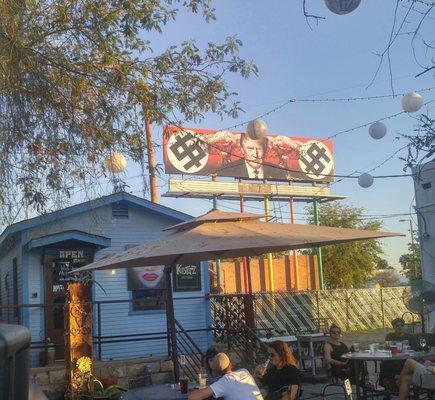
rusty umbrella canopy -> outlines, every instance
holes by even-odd
[[[104,258],[80,268],[75,269],[72,273],[97,270],[161,265],[165,265],[166,303],[166,312],[168,320],[168,329],[170,352],[174,366],[174,378],[177,383],[179,375],[178,351],[176,341],[176,334],[175,317],[171,285],[171,268],[178,264],[186,264],[204,261],[240,257],[247,257],[248,281],[248,287],[251,288],[250,278],[249,257],[281,251],[322,246],[361,240],[367,240],[395,236],[405,236],[397,233],[307,225],[267,222],[259,221],[264,215],[246,213],[224,212],[217,210],[212,211],[186,222],[175,225],[166,229],[166,234],[156,240]]]
[[[329,245],[361,240],[366,240],[405,235],[397,233],[308,225],[268,222],[259,221],[264,215],[247,213],[225,212],[217,210],[212,210],[201,216],[165,229],[168,233],[156,240],[104,258],[73,271],[74,272],[144,266],[185,264],[218,259],[257,256],[268,253]]]

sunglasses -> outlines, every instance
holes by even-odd
[[[341,331],[332,331],[329,333],[334,334],[341,334]]]
[[[276,355],[277,354],[272,353],[268,353],[268,357],[273,359]]]
[[[404,324],[395,324],[394,326],[395,328],[404,327]]]

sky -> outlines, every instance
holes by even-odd
[[[200,123],[186,125],[217,130],[256,118],[291,98],[348,98],[392,94],[388,65],[383,64],[373,84],[368,87],[379,64],[379,54],[385,47],[390,35],[396,0],[363,0],[358,9],[347,15],[334,15],[325,6],[323,0],[307,0],[307,7],[310,13],[327,17],[317,23],[311,19],[311,29],[303,15],[302,0],[283,1],[279,0],[221,0],[215,2],[217,21],[207,24],[197,15],[182,14],[175,23],[169,24],[161,35],[151,34],[144,37],[152,41],[155,53],[183,40],[196,39],[200,46],[210,41],[221,42],[228,36],[235,35],[243,42],[241,56],[255,62],[259,69],[259,75],[247,80],[235,75],[227,79],[229,87],[236,92],[244,112],[237,120],[223,119],[211,113]],[[393,98],[365,101],[321,103],[294,102],[263,118],[271,132],[281,135],[317,137],[322,138],[402,111],[400,95]],[[407,143],[404,139],[397,140],[398,135],[412,133],[416,126],[415,114],[399,116],[385,121],[388,131],[382,140],[371,140],[367,128],[357,129],[349,133],[337,136],[333,141],[335,156],[335,172],[340,175],[367,171],[386,161],[374,171],[374,175],[403,174],[404,161],[398,158],[406,154],[403,150],[390,160],[385,160]],[[412,178],[400,178],[376,179],[372,187],[365,189],[359,187],[356,179],[345,179],[330,186],[333,193],[347,196],[343,203],[364,208],[366,217],[413,213],[414,195]],[[395,93],[404,93],[435,86],[435,77],[432,71],[418,78],[414,77],[421,69],[413,57],[409,34],[412,24],[405,24],[401,35],[391,49],[392,74]],[[213,203],[207,200],[178,199],[161,197],[161,203],[196,216],[210,209]],[[384,240],[384,256],[392,266],[398,267],[399,256],[407,251],[409,237]],[[131,163],[122,178],[127,182],[132,193],[140,194],[142,189],[138,166]],[[407,233],[409,222],[398,222],[410,216],[382,218],[384,230]],[[220,201],[217,206],[223,210],[238,209],[238,202]],[[434,37],[435,25],[428,20],[421,31]],[[246,211],[261,212],[262,203],[254,202],[246,204]],[[304,206],[297,206],[296,221],[305,223]],[[424,102],[435,100],[435,90],[422,92]],[[161,144],[163,127],[154,126],[155,141]],[[161,194],[165,192],[167,175],[159,179]],[[288,206],[283,204],[279,215],[288,213]],[[402,15],[406,10],[400,6],[397,14]],[[158,160],[162,163],[162,153],[158,149]],[[273,212],[280,205],[272,204]],[[410,14],[415,20],[420,14]]]

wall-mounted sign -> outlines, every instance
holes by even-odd
[[[213,175],[246,179],[287,181],[296,180],[307,182],[330,182],[334,180],[334,170],[333,147],[331,141],[302,137],[279,136],[269,135],[253,139],[244,132],[218,131],[193,128],[184,128],[176,126],[166,126],[164,132],[164,156],[165,172],[169,174],[188,174],[206,176]]]
[[[184,265],[176,265],[173,269],[173,291],[201,291],[201,267],[199,262],[198,264]]]

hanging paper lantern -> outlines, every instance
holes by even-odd
[[[358,183],[361,187],[366,188],[372,186],[374,179],[371,175],[367,173],[362,173],[358,178]]]
[[[107,170],[113,173],[119,173],[125,170],[127,166],[127,161],[125,157],[122,153],[118,152],[113,152],[106,158],[105,162],[105,166]]]
[[[420,94],[416,92],[412,92],[405,95],[402,99],[402,107],[405,112],[412,113],[417,111],[421,108],[423,104],[423,100],[421,95]]]
[[[263,120],[259,119],[256,119],[249,122],[247,127],[247,131],[248,135],[251,139],[257,140],[265,136],[267,131],[267,125]]]
[[[328,9],[332,12],[336,14],[342,15],[347,14],[355,10],[360,4],[361,0],[325,0],[325,3]]]
[[[374,139],[379,139],[383,138],[386,134],[387,132],[387,128],[385,124],[379,121],[374,123],[369,127],[369,135]]]

